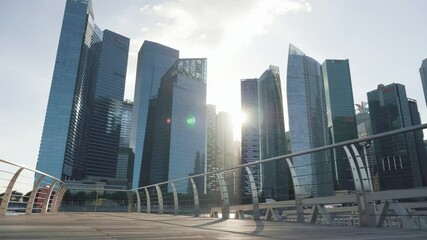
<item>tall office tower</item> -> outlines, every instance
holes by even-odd
[[[94,97],[93,104],[91,108],[92,113],[89,122],[87,145],[84,172],[85,177],[107,177],[114,178],[116,175],[116,169],[119,152],[119,148],[121,128],[121,109],[124,93],[130,39],[108,30],[104,30],[102,42],[96,44],[96,48],[99,52],[99,58],[95,80],[93,84]]]
[[[132,159],[132,152],[130,148],[130,135],[132,123],[132,119],[133,103],[130,101],[121,101],[120,108],[120,116],[121,124],[120,131],[119,150],[117,159],[116,174],[115,178],[122,178],[122,179],[130,177],[132,173],[131,172],[133,164],[130,160]],[[127,179],[129,182],[129,186],[131,178]]]
[[[232,118],[230,114],[226,112],[220,112],[217,114],[216,143],[216,167],[219,169],[227,169],[237,165],[234,163],[233,125]],[[236,186],[235,181],[236,175],[232,172],[225,172],[224,175],[225,181],[228,187],[229,187],[230,193],[235,192]]]
[[[261,76],[258,81],[259,132],[260,136],[260,159],[262,160],[286,154],[286,146],[284,122],[283,103],[280,78],[279,73],[279,68],[271,65]],[[289,183],[291,180],[288,166],[285,161],[276,161],[262,164],[261,163],[262,181],[262,190],[265,198],[272,198],[276,200],[284,200],[289,198]]]
[[[332,144],[354,139],[358,138],[357,131],[357,126],[355,113],[351,78],[349,64],[349,60],[325,60],[322,66],[322,71],[325,94],[327,121],[330,139]],[[343,148],[336,148],[332,150],[332,165],[334,180],[334,184],[335,190],[354,190],[354,185],[349,163],[345,152]]]
[[[218,170],[216,163],[216,131],[217,127],[216,110],[216,106],[214,105],[208,104],[206,107],[207,132],[206,167],[206,172],[210,172]],[[206,192],[210,193],[215,192],[219,192],[219,187],[217,178],[215,174],[211,174],[206,177]]]
[[[427,59],[424,59],[422,62],[422,64],[419,70],[421,78],[423,89],[425,100],[426,106],[427,104]]]
[[[377,162],[379,181],[381,190],[385,190],[418,187],[422,186],[422,168],[426,160],[422,153],[418,151],[417,146],[422,145],[416,141],[422,141],[415,136],[419,133],[407,133],[393,136],[373,141],[377,158]],[[379,84],[377,89],[367,93],[372,126],[372,133],[376,134],[411,126],[415,123],[419,123],[419,116],[416,120],[417,110],[413,101],[408,101],[404,85],[394,83],[386,86]]]
[[[301,50],[290,44],[289,48],[287,78],[287,92],[289,123],[291,143],[291,152],[293,153],[327,145],[326,103],[324,97],[324,87],[319,63],[311,57],[305,55]],[[303,189],[300,190],[307,196],[324,196],[333,194],[332,166],[327,152],[319,152],[295,157],[292,159],[300,185]]]
[[[185,177],[204,172],[205,155],[206,151],[206,69],[207,59],[179,59],[173,65],[164,75],[161,80],[161,84],[159,90],[153,137],[152,152],[150,171],[150,183],[157,183],[179,178]],[[198,189],[204,189],[203,183],[203,179],[199,182],[201,178],[197,180]],[[189,189],[185,188],[177,191],[185,192]]]
[[[158,91],[160,84],[160,79],[179,57],[179,51],[157,43],[148,41],[144,41],[138,54],[136,81],[134,97],[134,105],[130,145],[134,152],[134,161],[132,187],[134,188],[142,185],[141,171],[143,171],[142,165],[143,165],[142,161],[144,149],[146,134],[147,123],[150,99],[158,95]]]
[[[241,164],[251,163],[260,160],[259,145],[259,130],[258,107],[258,79],[241,79],[241,111],[245,116],[246,120],[241,127]],[[252,195],[250,182],[246,170],[242,170],[242,183],[243,199],[250,198]],[[261,185],[260,165],[251,165],[249,168],[254,178],[256,186],[260,189]],[[248,202],[248,200],[244,200],[244,202]]]
[[[423,186],[427,186],[427,155],[426,146],[424,142],[424,136],[423,131],[416,131],[415,133],[414,131],[415,139],[415,147],[418,154],[418,157],[420,162],[420,166],[422,182]],[[411,121],[412,125],[418,125],[422,124],[416,100],[412,99],[408,99],[409,108],[411,116]]]
[[[101,75],[115,72],[122,74],[121,68],[126,68],[127,60],[127,50],[123,50],[128,39],[109,31],[105,31],[105,45],[103,41],[103,34],[94,23],[93,19],[92,4],[90,0],[67,0],[66,4],[52,81],[37,165],[37,169],[62,179],[84,179],[86,170],[88,131],[94,102],[95,91],[99,93],[104,91],[98,85],[110,86],[107,81],[119,79],[124,81],[124,75],[103,79]],[[122,64],[116,68],[108,70],[108,61],[116,63]],[[109,37],[116,37],[123,43],[113,43]],[[126,54],[126,56],[111,56],[110,53]],[[110,49],[106,49],[102,46],[109,46]],[[126,64],[122,61],[126,57]]]
[[[217,166],[221,169],[226,169],[235,166],[233,159],[234,152],[233,143],[233,124],[232,119],[230,114],[226,112],[220,112],[217,114],[216,143],[216,162]]]

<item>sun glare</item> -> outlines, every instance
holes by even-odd
[[[243,112],[235,112],[237,113],[233,113],[233,129],[234,139],[240,141],[241,137],[241,126],[245,124],[246,118],[246,114]]]

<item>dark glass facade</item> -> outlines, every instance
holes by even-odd
[[[121,101],[120,108],[120,116],[121,122],[120,131],[119,150],[117,159],[116,174],[115,178],[129,178],[128,181],[130,181],[131,172],[133,164],[130,160],[132,159],[132,152],[130,148],[130,137],[132,117],[133,103],[129,101]]]
[[[422,144],[417,142],[416,134],[412,133],[407,133],[393,136],[374,141],[376,155],[378,176],[379,178],[380,190],[400,189],[418,187],[422,186],[421,167],[420,161],[425,161],[425,159],[420,159],[420,154],[417,150],[417,145]],[[377,89],[367,93],[372,127],[372,133],[376,134],[406,127],[412,126],[414,122],[420,122],[416,119],[412,119],[416,115],[413,103],[409,103],[404,85],[394,83],[386,86],[380,84]]]
[[[153,97],[158,95],[158,90],[160,86],[160,80],[166,72],[174,63],[179,57],[179,51],[157,43],[145,40],[138,54],[138,58],[135,89],[134,100],[134,105],[130,145],[134,153],[134,161],[132,185],[134,187],[142,186],[142,178],[140,178],[142,167],[142,160],[144,153],[145,140],[149,107],[150,99]]]
[[[107,177],[114,178],[116,175],[116,170],[119,148],[122,119],[122,100],[123,100],[129,48],[130,39],[105,29],[103,33],[103,40],[98,45],[99,57],[93,91],[94,97],[93,104],[91,108],[91,116],[88,131],[87,144],[87,148],[85,160],[85,177]]]
[[[333,144],[357,138],[357,125],[355,113],[351,78],[349,64],[349,60],[326,60],[322,65],[322,70],[325,94],[326,109],[330,143]],[[332,151],[332,165],[335,190],[354,190],[354,183],[345,151],[341,148],[337,148]]]
[[[258,79],[241,79],[241,110],[247,120],[241,125],[241,164],[251,163],[260,160],[259,145],[259,121],[258,116],[259,112],[258,105]],[[250,183],[246,170],[242,170],[242,184],[243,198],[251,197],[252,195]],[[253,165],[249,167],[253,175],[257,188],[261,188],[261,182],[260,165]]]
[[[260,146],[260,158],[261,160],[283,155],[287,153],[286,148],[286,144],[284,123],[283,104],[279,71],[278,67],[270,66],[261,76],[258,81],[258,99]],[[262,184],[262,191],[265,198],[272,198],[276,200],[282,200],[289,199],[289,193],[292,188],[289,187],[291,180],[289,168],[286,162],[283,160],[261,164]]]
[[[174,64],[161,79],[161,85],[159,91],[155,116],[153,140],[152,145],[152,154],[150,164],[150,176],[149,183],[151,184],[189,176],[200,173],[205,172],[206,135],[206,59],[179,59]],[[198,182],[198,189],[204,189],[203,182]],[[189,188],[177,189],[180,192],[187,193]]]

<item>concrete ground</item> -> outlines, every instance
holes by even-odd
[[[59,214],[4,216],[0,216],[0,239],[133,239],[326,239],[330,240],[335,239],[382,239],[386,240],[397,239],[427,239],[427,230],[421,230],[380,228],[369,228],[292,223],[245,220],[226,220],[207,218],[197,218],[185,216],[178,216],[136,213],[57,213]]]

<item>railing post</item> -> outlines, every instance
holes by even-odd
[[[141,213],[141,201],[139,193],[137,188],[135,191],[137,200],[137,213]]]
[[[146,202],[147,200],[146,209],[146,213],[149,213],[147,214],[151,213],[151,209],[150,196],[148,191],[147,188],[144,188],[146,195]]]
[[[32,213],[34,203],[35,199],[35,198],[37,194],[38,189],[44,177],[44,175],[41,175],[37,181],[34,185],[32,191],[28,200],[27,206],[26,209],[26,213],[27,215]]]
[[[296,171],[293,165],[291,160],[288,158],[286,158],[288,165],[292,178],[295,196],[296,209],[297,215],[297,222],[302,223],[306,222],[305,221],[304,213],[303,198],[304,194],[303,190],[299,184]]]
[[[257,187],[252,173],[249,167],[247,165],[245,168],[249,178],[251,189],[252,198],[253,210],[253,219],[256,220],[260,220],[260,219],[259,200],[258,195]]]
[[[15,184],[17,178],[24,168],[22,167],[18,169],[10,181],[3,196],[3,198],[0,207],[0,216],[2,215],[6,215],[7,210],[11,196],[14,184]]]
[[[172,189],[173,190],[174,204],[174,215],[178,215],[179,213],[179,207],[178,196],[175,185],[172,181],[171,183]]]
[[[163,199],[161,190],[159,186],[157,185],[155,185],[156,191],[157,191],[158,203],[159,208],[158,213],[159,214],[163,214]]]
[[[67,187],[63,187],[59,195],[58,194],[58,198],[55,204],[55,207],[53,209],[55,213],[57,212],[60,207],[60,206],[62,202],[62,200],[64,196],[67,191]]]
[[[192,185],[193,190],[194,202],[194,217],[199,217],[200,215],[199,199],[198,194],[197,187],[193,179],[194,178],[189,178]]]
[[[224,179],[223,172],[218,172],[216,174],[220,187],[221,191],[222,205],[222,219],[229,219],[230,211],[230,209],[229,198],[226,184]]]
[[[64,184],[60,184],[60,185],[56,191],[52,201],[51,210],[51,212],[55,212],[57,203],[58,203],[59,197],[66,188]]]
[[[50,197],[52,192],[55,187],[55,186],[58,181],[59,180],[54,180],[50,186],[50,187],[46,193],[45,198],[43,202],[41,213],[43,213],[43,214],[47,213],[49,207]]]

